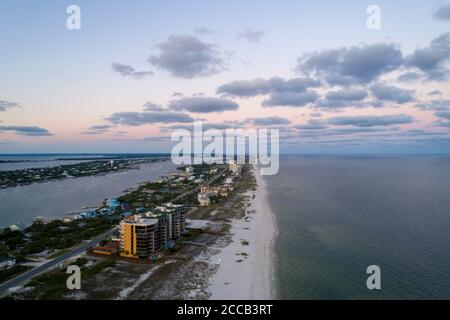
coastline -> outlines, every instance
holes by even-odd
[[[235,299],[258,300],[268,300],[277,298],[276,287],[274,279],[275,274],[274,269],[275,260],[274,251],[274,243],[278,232],[275,217],[268,200],[268,194],[265,182],[258,170],[254,165],[253,171],[257,184],[256,191],[251,190],[246,194],[249,198],[246,217],[238,220],[232,220],[231,234],[233,239],[229,245],[221,249],[219,253],[211,257],[210,263],[217,265],[217,270],[212,276],[209,283],[210,299],[230,300]]]

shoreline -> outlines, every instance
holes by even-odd
[[[275,216],[269,204],[266,183],[254,165],[253,170],[257,185],[256,191],[252,190],[245,193],[250,199],[247,205],[245,217],[239,220],[233,219],[231,228],[232,240],[226,247],[220,249],[219,253],[210,257],[210,264],[217,264],[217,270],[210,278],[208,288],[211,294],[210,299],[229,300],[233,299],[256,300],[269,300],[277,298],[275,278],[275,259],[274,244],[278,232]]]

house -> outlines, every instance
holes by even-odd
[[[200,190],[201,193],[205,193],[217,195],[224,197],[227,197],[229,193],[229,187],[225,186],[213,186],[215,187],[207,186],[202,186]]]
[[[116,199],[107,199],[106,201],[106,205],[110,211],[114,211],[118,208],[120,207],[120,202]]]
[[[114,255],[119,253],[120,246],[120,242],[115,241],[111,241],[102,246],[99,245],[93,248],[92,253],[106,255]]]
[[[185,167],[185,172],[188,173],[193,173],[194,172],[194,168],[192,166],[189,166]]]
[[[0,269],[8,269],[14,266],[16,262],[17,261],[13,258],[7,257],[0,257]]]

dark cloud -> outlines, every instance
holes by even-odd
[[[427,93],[428,96],[440,95],[443,93],[439,90],[434,90]]]
[[[448,5],[444,5],[438,8],[434,14],[434,18],[440,20],[449,20],[450,22],[450,4],[446,4]]]
[[[257,43],[260,41],[261,37],[263,37],[265,33],[261,30],[251,30],[247,29],[239,33],[237,37],[239,39],[244,39],[252,43]]]
[[[159,52],[150,56],[147,61],[153,65],[168,72],[174,77],[187,78],[205,77],[222,72],[226,69],[225,62],[215,44],[207,43],[202,41],[196,37],[184,35],[172,35],[164,42],[158,45]]]
[[[286,106],[297,107],[302,107],[315,102],[320,96],[314,91],[306,91],[298,93],[296,92],[291,92],[275,93],[271,95],[269,99],[263,101],[262,105],[265,107]]]
[[[298,58],[296,70],[300,73],[317,77],[324,80],[333,85],[337,84],[344,85],[368,83],[376,79],[384,73],[398,69],[403,63],[401,50],[394,44],[382,44],[378,44],[359,46],[354,46],[349,48],[343,47],[344,48],[325,50],[306,54]]]
[[[366,98],[368,96],[368,92],[364,89],[355,88],[349,87],[351,88],[343,88],[339,90],[335,91],[331,91],[326,94],[324,99],[319,100],[316,105],[317,108],[336,110],[348,107],[361,108],[367,105],[363,102]]]
[[[123,76],[128,76],[136,79],[140,79],[144,77],[149,75],[153,75],[153,71],[136,71],[135,68],[129,65],[117,63],[112,63],[111,66],[113,70],[113,71],[117,72]]]
[[[285,118],[277,117],[278,116],[274,116],[272,117],[256,118],[252,118],[251,120],[253,125],[258,126],[263,126],[282,125],[287,125],[291,124],[291,121]]]
[[[17,103],[3,100],[0,100],[0,112],[3,111],[5,111],[10,108],[18,107],[19,105]]]
[[[328,127],[325,121],[314,119],[310,119],[307,124],[305,124],[295,125],[294,128],[304,130],[318,130],[325,129]]]
[[[233,101],[222,98],[210,97],[189,97],[183,98],[176,100],[172,100],[169,104],[170,109],[179,111],[183,110],[189,112],[200,113],[221,112],[229,110],[237,110],[239,107],[239,105]]]
[[[150,101],[149,101],[144,104],[143,109],[145,111],[151,111],[160,112],[167,111],[167,109],[166,109],[161,106]]]
[[[48,129],[38,127],[36,126],[0,126],[0,132],[9,131],[13,132],[16,134],[26,136],[52,136],[54,135],[47,130]]]
[[[448,120],[450,120],[450,110],[445,110],[447,111],[439,111],[435,113],[435,116],[441,118]]]
[[[304,92],[306,89],[320,86],[322,82],[309,78],[295,78],[286,80],[279,77],[275,77],[267,80],[260,78],[249,80],[238,80],[222,85],[217,89],[217,93],[238,97],[251,97],[259,95],[264,95],[276,93],[297,92]]]
[[[357,101],[363,100],[366,98],[368,94],[366,90],[353,88],[345,88],[340,90],[328,92],[326,95],[326,99],[330,100]]]
[[[399,76],[398,76],[397,80],[401,82],[414,82],[420,80],[422,77],[422,75],[417,72],[410,71],[404,73]]]
[[[222,123],[202,123],[202,129],[203,131],[211,129],[221,130],[230,129],[235,129],[241,127],[237,124],[228,122],[224,122]],[[194,127],[193,123],[189,123],[191,124],[178,124],[167,126],[161,127],[159,128],[161,132],[169,132],[178,129],[184,129],[189,131],[193,131]]]
[[[387,126],[399,124],[405,124],[412,123],[413,119],[411,116],[403,114],[398,114],[396,115],[370,116],[346,116],[336,117],[328,119],[328,123],[330,124],[339,126],[348,125],[359,127]]]
[[[110,129],[114,127],[110,125],[93,125],[95,126],[91,126],[87,131],[82,132],[83,134],[88,135],[97,135],[102,134],[106,132]]]
[[[173,92],[172,97],[175,97],[182,96],[184,95],[180,92]]]
[[[277,77],[266,80],[261,78],[250,80],[239,80],[228,83],[221,86],[217,89],[217,93],[237,97],[249,97],[261,95],[270,95],[270,97],[263,102],[263,106],[267,107],[278,106],[289,106],[298,107],[305,106],[317,100],[319,96],[316,91],[306,89],[320,86],[321,82],[310,78],[296,78],[287,80]]]
[[[110,116],[104,119],[114,124],[134,126],[138,126],[146,124],[165,123],[183,123],[195,121],[192,117],[188,115],[183,113],[171,112],[120,112],[114,113]]]
[[[422,110],[441,111],[449,110],[450,108],[450,100],[432,100],[432,101],[425,103],[420,103],[416,104],[416,107]]]
[[[414,101],[413,91],[399,88],[398,87],[381,84],[375,84],[370,87],[371,92],[377,99],[385,101],[394,102],[401,104],[409,102]]]
[[[450,121],[448,122],[436,122],[432,125],[436,127],[441,127],[450,128]]]
[[[444,65],[450,60],[450,31],[433,39],[428,47],[420,48],[417,49],[412,53],[405,57],[405,65],[409,67],[416,67],[425,73],[430,80],[446,80],[448,77],[448,71]]]

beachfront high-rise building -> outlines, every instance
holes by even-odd
[[[162,249],[169,247],[177,241],[185,231],[186,225],[186,220],[185,209],[183,205],[177,205],[169,203],[165,205],[156,207],[153,211],[145,213],[145,217],[137,215],[124,219],[120,225],[121,247],[121,255],[126,257],[139,258],[147,258],[153,255]]]
[[[121,239],[120,244],[122,256],[133,258],[146,258],[156,253],[160,248],[160,243],[158,233],[158,220],[156,219],[141,218],[140,216],[132,216],[122,221],[120,225],[120,233]]]
[[[165,234],[168,240],[172,241],[180,238],[182,233],[185,232],[186,220],[185,211],[185,207],[182,205],[178,205],[170,203],[165,204],[167,205],[156,207],[150,216],[156,218],[161,221],[162,227],[166,230]]]
[[[242,171],[242,166],[238,164],[237,163],[235,160],[230,160],[229,163],[229,171],[230,171],[235,175],[240,175]]]

